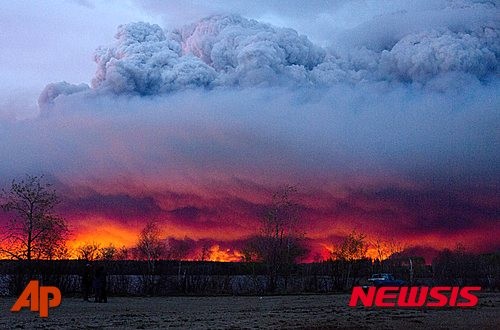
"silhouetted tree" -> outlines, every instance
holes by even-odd
[[[42,176],[35,176],[28,175],[20,181],[13,180],[9,191],[2,190],[1,203],[1,208],[12,215],[6,226],[6,236],[0,249],[6,255],[14,259],[24,260],[43,259],[56,259],[67,255],[67,250],[65,246],[65,242],[68,231],[65,220],[55,213],[55,208],[60,202],[56,192],[49,183],[45,183]]]
[[[394,257],[399,255],[405,248],[404,244],[400,242],[393,240],[388,240],[376,239],[371,241],[370,245],[373,247],[376,253],[376,258],[379,261],[374,265],[377,265],[379,269],[376,270],[376,272],[388,272],[393,273],[396,267],[396,263],[393,261]]]
[[[116,250],[115,257],[116,260],[129,260],[131,257],[131,251],[127,248],[124,246],[122,246],[122,247]]]
[[[165,253],[165,244],[164,240],[160,238],[161,234],[160,230],[155,222],[148,222],[142,230],[139,235],[137,246],[137,250],[139,259],[145,260],[151,265],[151,269],[155,270],[154,269],[154,263],[163,257]]]
[[[160,238],[161,233],[159,228],[155,222],[149,221],[141,231],[138,238],[137,248],[138,259],[147,261],[147,274],[144,276],[146,291],[153,292],[155,284],[154,276],[156,271],[156,267],[157,261],[163,258],[165,253],[165,241]]]
[[[269,281],[269,290],[274,291],[277,284],[276,282],[278,275],[285,275],[285,284],[292,267],[296,262],[298,258],[304,255],[307,251],[303,244],[304,234],[299,227],[299,208],[297,203],[293,200],[293,196],[298,190],[292,186],[285,186],[273,194],[272,199],[272,203],[265,215],[261,220],[261,234],[249,240],[247,246],[244,250],[244,258],[248,261],[261,261],[265,263],[268,269]],[[251,260],[253,258],[258,260]]]
[[[366,235],[356,233],[356,231],[353,231],[346,237],[341,244],[334,249],[333,254],[334,259],[350,261],[358,260],[364,258],[366,255],[368,247],[366,240]]]
[[[85,243],[77,247],[76,250],[77,258],[83,260],[90,261],[94,261],[100,259],[100,248],[101,250],[100,244],[92,242],[93,243]]]
[[[352,284],[355,284],[359,269],[359,262],[366,257],[368,246],[366,239],[366,235],[353,231],[344,239],[340,245],[336,246],[332,253],[332,257],[339,262],[343,280],[343,287],[348,286],[349,280],[352,275],[353,279]]]
[[[102,247],[99,249],[99,259],[101,260],[108,261],[115,260],[118,253],[116,252],[118,252],[115,246],[111,243],[108,246]]]
[[[391,255],[395,254],[400,253],[405,249],[405,246],[401,243],[394,240],[388,240],[376,239],[371,241],[371,246],[375,249],[377,260],[382,261],[388,259]]]
[[[75,252],[78,259],[82,260],[91,261],[95,261],[99,260],[104,261],[118,260],[119,252],[116,248],[111,242],[108,246],[101,247],[100,243],[91,242],[93,243],[86,242],[77,247]]]

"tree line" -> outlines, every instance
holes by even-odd
[[[145,274],[152,287],[159,272],[158,265],[161,260],[179,259],[179,273],[183,250],[182,244],[175,249],[168,246],[167,241],[162,237],[160,228],[156,222],[148,222],[138,235],[136,246],[128,248],[124,247],[118,248],[111,244],[104,246],[94,243],[85,243],[76,248],[76,251],[69,251],[66,244],[69,232],[65,219],[58,215],[55,211],[60,199],[52,185],[45,181],[44,177],[26,175],[22,180],[13,180],[8,190],[2,190],[0,206],[10,216],[2,231],[0,246],[0,258],[26,261],[29,271],[32,260],[55,260],[68,259],[72,252],[78,259],[87,261],[138,260],[142,261],[147,265]],[[298,190],[292,186],[283,186],[271,196],[271,203],[260,220],[260,227],[254,236],[248,239],[242,251],[242,261],[253,267],[257,264],[264,267],[268,282],[266,288],[271,292],[277,290],[278,282],[286,289],[288,281],[297,271],[297,263],[307,253],[306,234],[303,229],[300,207],[294,198]],[[415,267],[425,267],[424,259],[413,256],[413,261],[402,255],[405,246],[395,241],[369,240],[365,234],[353,231],[338,244],[333,246],[329,260],[331,271],[335,273],[335,288],[348,288],[359,283],[360,278],[367,276],[369,271],[386,272],[394,272],[409,261],[409,281],[412,283]],[[486,276],[493,284],[498,278],[498,254],[493,254],[489,263],[481,259],[480,265],[472,253],[467,253],[463,246],[456,250],[443,250],[434,261],[434,272],[441,278],[470,278],[474,268],[480,267],[485,268]],[[203,246],[199,260],[203,261],[207,259],[208,247]],[[369,247],[375,250],[376,257],[374,261],[367,257],[367,251]],[[468,263],[463,260],[476,260]]]

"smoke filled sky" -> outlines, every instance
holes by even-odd
[[[301,212],[301,226],[308,236],[312,255],[327,256],[330,247],[354,229],[375,238],[400,241],[407,245],[429,250],[455,246],[459,242],[476,252],[500,249],[500,150],[499,7],[496,1],[451,0],[439,1],[97,1],[3,2],[0,12],[0,73],[0,182],[2,186],[26,173],[43,174],[55,183],[64,201],[61,211],[73,230],[73,244],[89,241],[131,246],[145,221],[158,220],[166,237],[191,245],[191,258],[202,244],[211,244],[211,251],[226,260],[236,257],[246,238],[254,234],[274,190],[285,184],[296,185]]]

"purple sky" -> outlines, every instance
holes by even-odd
[[[499,10],[492,2],[470,0],[362,1],[80,1],[4,1],[0,6],[0,150],[0,185],[25,173],[45,173],[66,195],[66,215],[84,240],[98,223],[108,230],[103,237],[130,236],[123,244],[131,244],[141,223],[153,216],[165,222],[171,236],[240,242],[252,233],[273,189],[284,184],[297,184],[307,223],[303,226],[318,245],[357,229],[386,239],[396,232],[410,245],[422,244],[432,248],[452,247],[459,240],[481,251],[500,247],[498,231],[493,225],[499,220],[500,147]]]

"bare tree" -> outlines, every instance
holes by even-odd
[[[107,246],[102,247],[99,243],[92,242],[92,243],[87,242],[82,244],[76,248],[76,252],[77,258],[81,260],[92,261],[100,260],[104,261],[117,260],[120,252],[115,246],[111,243]]]
[[[102,260],[107,261],[114,260],[116,259],[118,255],[118,251],[116,247],[111,243],[108,246],[102,247],[99,249],[99,259]]]
[[[140,233],[138,238],[137,249],[139,259],[145,260],[148,262],[148,266],[150,273],[154,273],[155,267],[155,263],[164,256],[165,252],[165,244],[164,240],[160,238],[161,234],[160,230],[155,222],[151,222],[153,221],[147,223]]]
[[[376,253],[376,258],[374,266],[377,272],[389,272],[393,273],[397,268],[401,261],[401,254],[406,248],[404,244],[393,239],[389,240],[375,239],[370,242],[371,247],[375,249]]]
[[[353,286],[355,283],[358,270],[357,263],[366,257],[368,247],[368,243],[366,241],[366,235],[353,231],[346,237],[341,244],[336,247],[332,253],[333,258],[340,262],[344,287],[348,285],[351,274],[353,277]]]
[[[45,258],[49,260],[54,260],[69,259],[71,256],[71,251],[66,244],[65,239],[65,237],[63,237],[64,242],[59,239],[60,240],[56,240],[48,241],[46,244],[45,254]]]
[[[298,190],[292,186],[285,186],[273,194],[272,203],[265,215],[261,220],[261,234],[248,241],[248,246],[244,249],[246,260],[251,261],[255,258],[263,262],[267,265],[269,277],[269,290],[274,291],[276,287],[276,281],[279,274],[285,276],[285,287],[287,277],[298,258],[305,254],[306,250],[303,244],[304,233],[299,229],[299,205],[293,200],[293,196]]]
[[[161,234],[160,230],[156,223],[150,220],[141,231],[138,238],[138,242],[136,247],[138,259],[147,260],[147,272],[144,276],[144,285],[147,292],[153,293],[156,283],[155,279],[156,265],[157,261],[164,257],[165,251],[165,244],[164,240],[160,238]]]
[[[13,214],[6,226],[6,236],[0,249],[2,253],[12,258],[20,260],[47,259],[54,259],[66,253],[65,242],[68,231],[65,220],[55,213],[55,208],[60,202],[55,191],[49,183],[45,183],[42,176],[33,176],[28,175],[21,181],[13,180],[9,191],[2,190],[0,206],[4,211]]]
[[[100,259],[100,248],[101,250],[100,244],[92,242],[93,243],[85,243],[81,245],[76,248],[77,258],[81,260],[92,261],[94,261]]]
[[[334,259],[344,260],[348,261],[352,261],[361,259],[365,258],[368,247],[366,240],[366,235],[357,233],[354,231],[349,234],[337,248],[333,251],[333,255]]]
[[[131,256],[131,251],[127,248],[125,246],[121,246],[123,247],[117,249],[115,255],[115,259],[118,260],[129,260]]]
[[[377,254],[377,258],[380,262],[389,258],[393,255],[401,253],[405,249],[405,245],[400,242],[393,240],[388,240],[376,239],[372,240],[371,244],[375,250]]]

